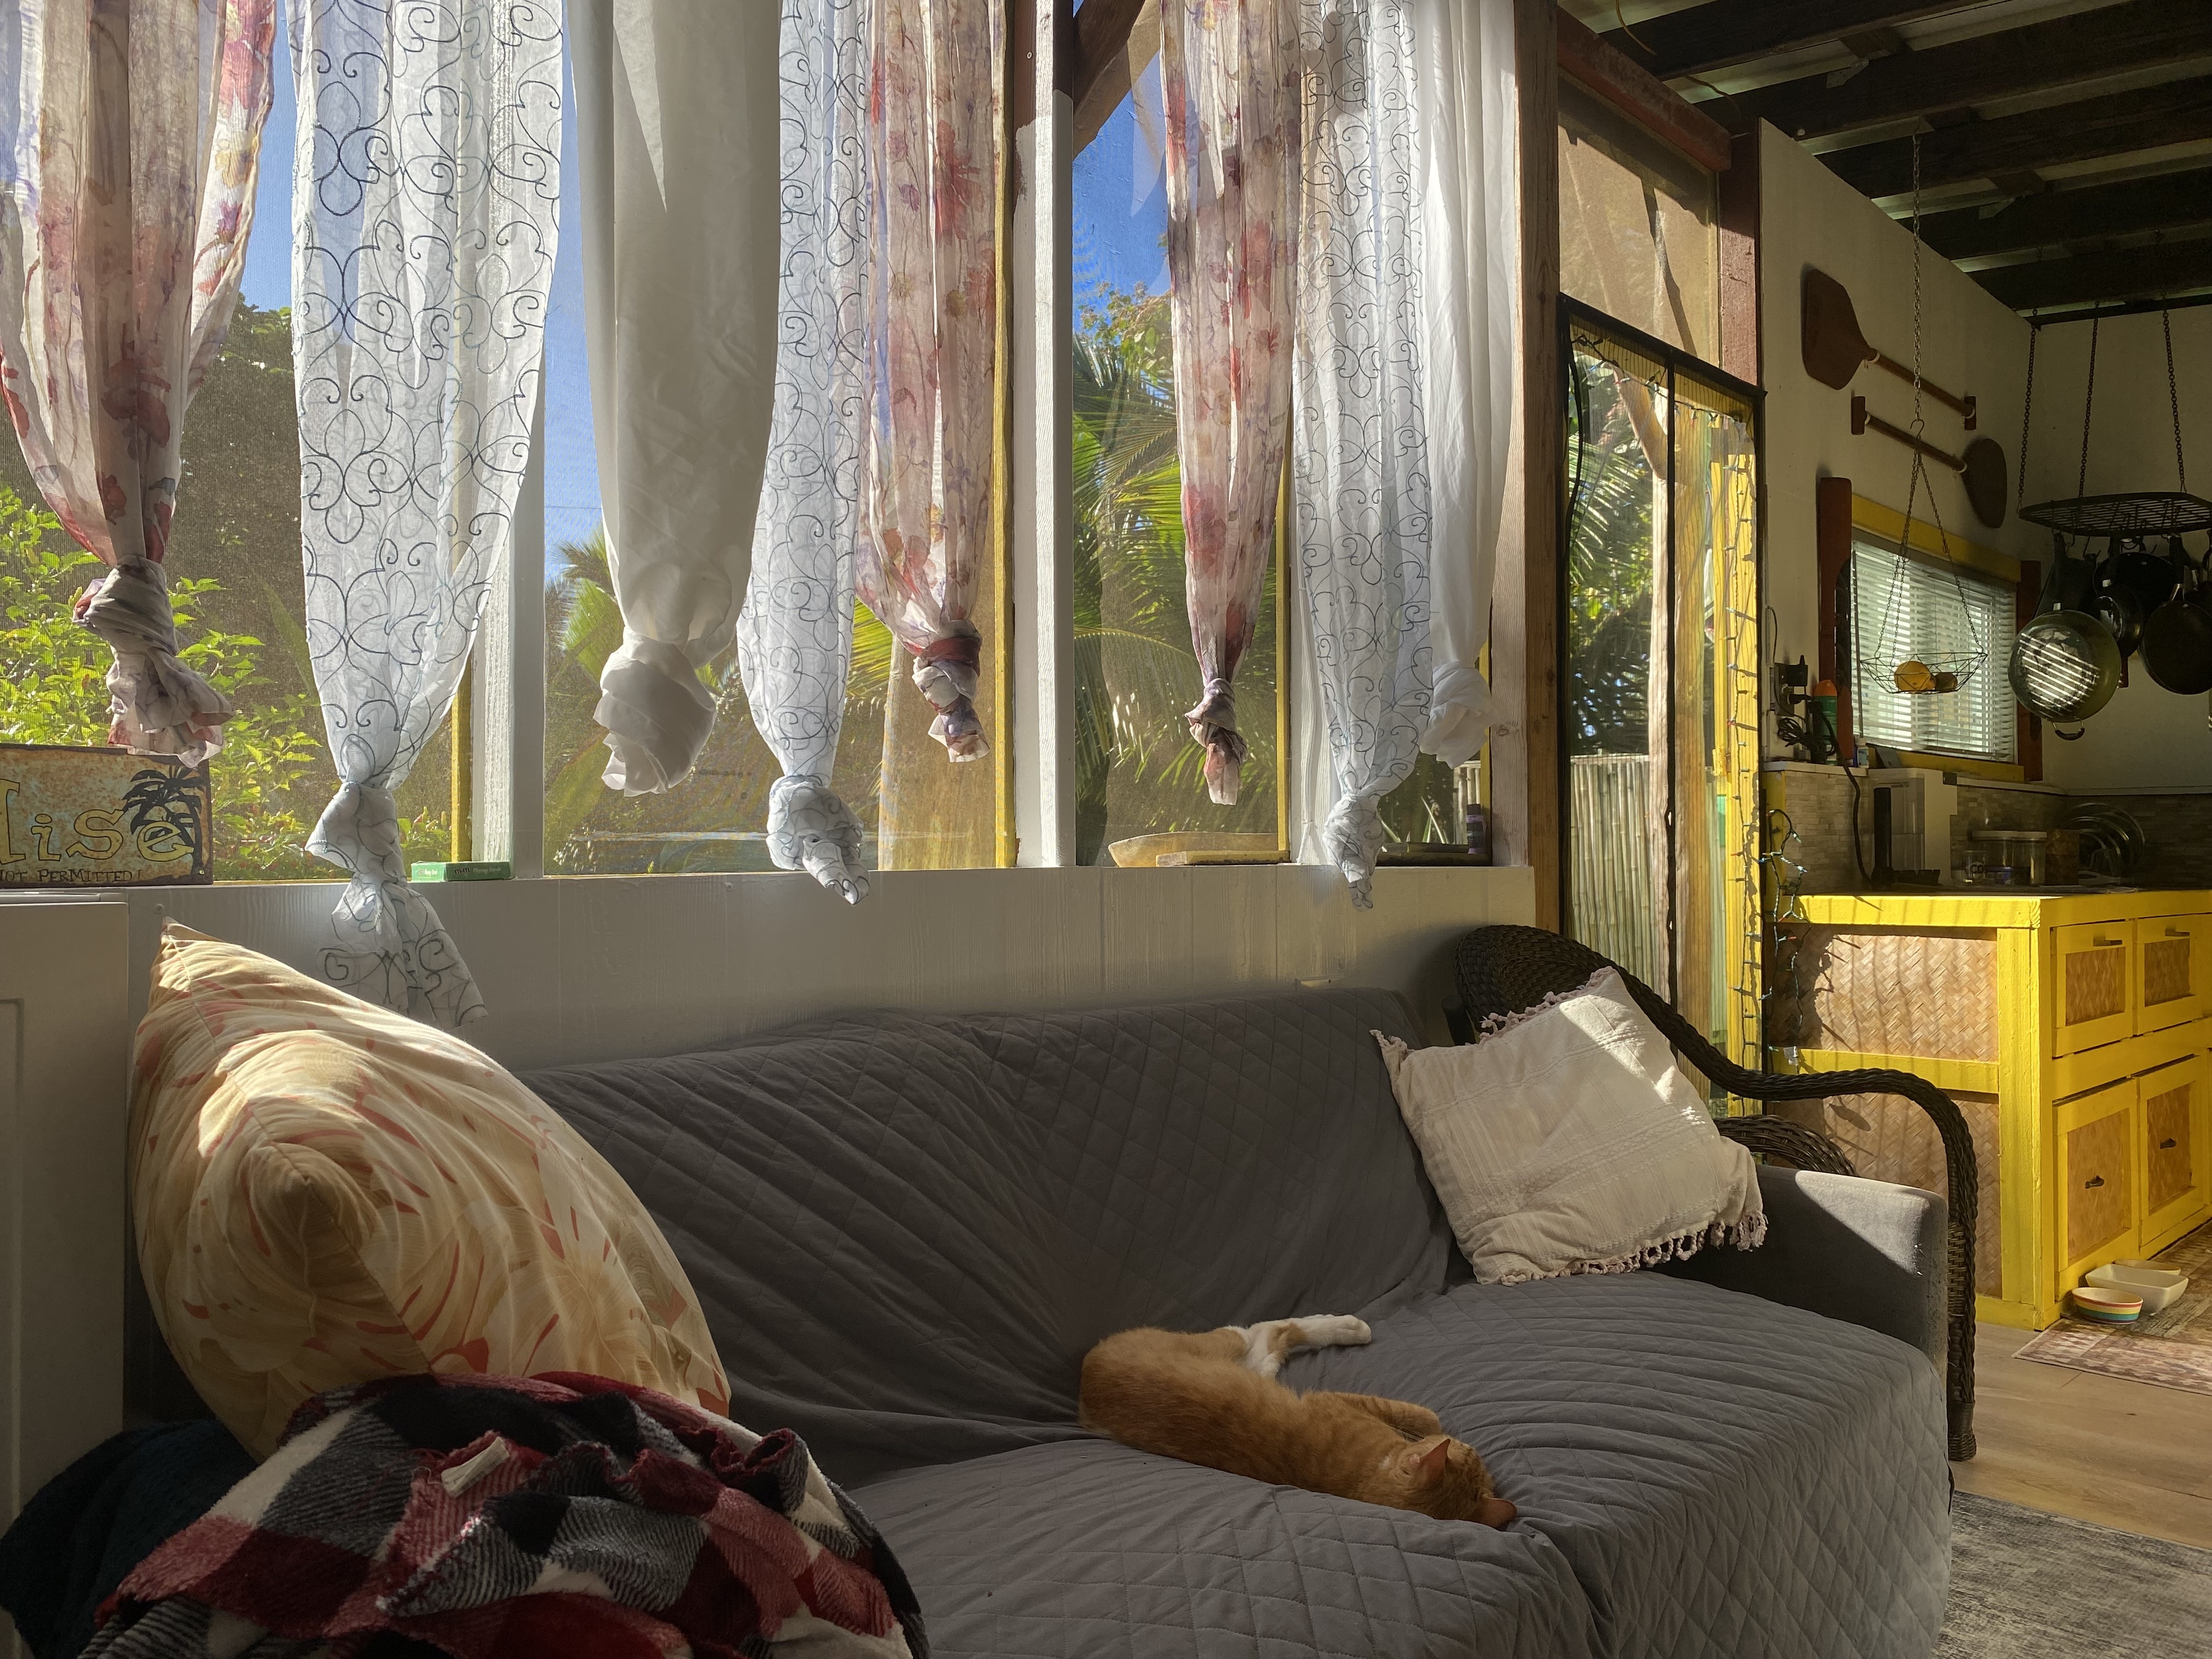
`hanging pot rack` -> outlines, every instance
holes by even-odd
[[[2169,536],[2212,530],[2212,502],[2187,490],[2169,310],[2162,313],[2178,488],[2171,491],[2138,491],[2095,495],[2085,494],[2100,317],[2093,315],[2076,495],[2020,507],[2021,519],[2064,534],[2088,539],[2116,539]],[[2027,410],[2033,410],[2035,335],[2032,333],[2026,396]],[[2027,432],[2027,416],[2024,411],[2023,435]],[[2021,473],[2027,469],[2024,447]]]

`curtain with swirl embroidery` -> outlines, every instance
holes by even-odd
[[[1237,728],[1234,676],[1253,640],[1273,548],[1284,458],[1291,416],[1300,87],[1297,0],[1160,0],[1174,377],[1186,550],[1186,598],[1202,685],[1200,702],[1185,714],[1194,740],[1205,745],[1204,775],[1213,802],[1235,804],[1247,744]]]
[[[186,407],[222,343],[240,287],[271,87],[276,0],[37,0],[12,8],[0,70],[0,386],[33,482],[69,534],[109,568],[77,601],[76,617],[112,647],[110,743],[197,764],[218,750],[232,702],[179,659],[164,562],[181,469],[180,439]]]
[[[503,579],[538,391],[544,307],[553,264],[559,192],[562,33],[559,0],[295,0],[290,14],[300,122],[295,180],[295,368],[300,429],[307,634],[340,788],[308,841],[309,850],[349,873],[321,960],[325,976],[358,994],[452,1028],[485,1012],[472,976],[433,908],[408,882],[393,794],[450,708],[493,583]]]
[[[1301,31],[1309,72],[1299,183],[1296,380],[1298,441],[1294,462],[1299,576],[1310,620],[1314,673],[1328,732],[1332,803],[1320,833],[1327,856],[1346,877],[1356,908],[1369,908],[1372,872],[1385,837],[1378,803],[1413,770],[1431,696],[1430,451],[1425,411],[1423,177],[1414,109],[1412,25],[1401,0],[1301,0]]]
[[[859,594],[914,659],[914,683],[938,712],[930,730],[956,763],[983,758],[990,749],[974,707],[982,641],[971,617],[979,580],[992,556],[992,465],[996,436],[997,234],[1002,142],[1000,81],[1003,53],[1002,0],[873,0],[867,201],[872,239],[867,291],[868,422],[860,453],[862,523],[854,568]]]
[[[870,891],[861,861],[863,826],[830,787],[850,672],[860,453],[867,410],[868,143],[871,74],[870,0],[782,0],[782,206],[773,418],[753,544],[749,592],[737,629],[739,670],[756,726],[783,772],[769,793],[768,849],[780,868],[804,870],[851,903]]]

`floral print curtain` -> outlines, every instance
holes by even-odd
[[[453,1028],[485,1012],[471,975],[429,902],[408,882],[393,795],[451,706],[494,582],[505,580],[514,505],[528,457],[558,220],[562,30],[559,0],[294,0],[290,13],[300,121],[295,181],[295,371],[300,429],[307,636],[341,788],[313,831],[308,849],[349,873],[321,963],[325,976],[357,994]]]
[[[1301,0],[1301,25],[1311,79],[1304,118],[1297,238],[1296,491],[1299,579],[1308,611],[1315,680],[1325,718],[1333,793],[1321,833],[1326,856],[1345,873],[1357,908],[1369,908],[1372,872],[1386,836],[1377,804],[1413,771],[1432,697],[1430,607],[1432,522],[1425,381],[1422,136],[1414,125],[1413,29],[1401,0]]]
[[[775,335],[779,343],[767,465],[754,531],[750,587],[737,632],[739,668],[755,724],[784,774],[771,788],[767,820],[768,849],[780,868],[805,871],[851,903],[868,895],[860,822],[830,787],[850,673],[860,451],[867,428],[868,145],[871,74],[870,0],[783,0],[781,260]]]
[[[1168,252],[1189,619],[1203,686],[1200,702],[1186,714],[1194,738],[1206,746],[1205,777],[1215,803],[1234,804],[1246,744],[1237,728],[1234,675],[1254,636],[1273,547],[1291,398],[1300,106],[1297,0],[1160,0],[1170,226]]]
[[[110,742],[197,763],[218,750],[232,704],[179,659],[163,562],[181,473],[180,441],[185,409],[222,343],[242,277],[264,124],[271,103],[275,0],[27,0],[11,9],[0,73],[0,387],[35,483],[69,533],[109,568],[77,601],[76,616],[112,647]]]
[[[930,729],[954,762],[981,759],[990,750],[975,709],[981,641],[970,615],[992,551],[992,466],[996,430],[997,240],[1002,141],[1000,80],[1003,51],[1002,0],[873,0],[871,124],[866,151],[872,237],[866,297],[868,423],[860,454],[862,522],[854,571],[860,596],[914,659],[914,682],[938,712]]]

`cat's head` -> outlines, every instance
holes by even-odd
[[[1405,1492],[1404,1506],[1438,1519],[1463,1520],[1502,1528],[1516,1518],[1516,1506],[1495,1494],[1489,1471],[1474,1449],[1461,1441],[1439,1433],[1413,1441],[1395,1455],[1395,1475]]]

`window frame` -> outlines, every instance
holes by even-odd
[[[1984,747],[1955,750],[1914,743],[1885,744],[1908,757],[1908,763],[1955,769],[1960,762],[2009,774],[2021,770],[2017,716],[2019,706],[2003,674],[2019,601],[2019,580],[1985,568],[1975,560],[1946,558],[1917,544],[1901,549],[1896,541],[1856,525],[1849,565],[1852,610],[1856,612],[1861,592],[1858,574],[1862,558],[1891,560],[1902,556],[1909,566],[1940,574],[1948,565],[1954,568],[1962,588],[1972,587],[1987,594],[1991,610],[2002,614],[2006,636],[2002,647],[1995,635],[1987,642],[1984,659],[1974,678],[1991,676],[2001,697],[1978,736],[2000,738],[2003,752],[1990,752]],[[1869,639],[1867,623],[1878,620],[1857,615],[1851,633],[1850,670],[1855,702],[1867,700],[1869,669],[1879,674],[1881,666],[1863,654],[1880,641]],[[1870,747],[1875,738],[1861,731]]]
[[[1581,301],[1561,295],[1559,305],[1553,416],[1561,458],[1553,528],[1558,553],[1551,596],[1559,666],[1553,690],[1559,811],[1556,826],[1560,931],[1567,932],[1572,921],[1571,780],[1574,757],[1566,738],[1571,714],[1572,678],[1566,671],[1565,621],[1570,586],[1570,492],[1573,460],[1566,421],[1577,341],[1589,334],[1603,336],[1665,368],[1671,404],[1677,400],[1672,386],[1683,378],[1742,403],[1749,411],[1754,466],[1754,545],[1751,565],[1751,657],[1754,676],[1763,651],[1759,631],[1766,588],[1768,493],[1765,390]],[[1666,488],[1665,533],[1655,540],[1654,597],[1666,593],[1670,641],[1677,562],[1674,468],[1678,459],[1675,423],[1669,418]],[[1731,1006],[1723,1050],[1742,1063],[1756,1066],[1761,1049],[1757,994],[1752,990],[1749,1007]],[[1679,872],[1678,815],[1673,796],[1678,769],[1674,724],[1670,720],[1664,768],[1668,790],[1666,868]],[[1667,984],[1653,988],[1672,1000],[1681,955],[1679,908],[1670,893],[1663,906]],[[1747,777],[1754,801],[1765,757],[1756,684],[1750,689],[1753,720],[1738,735],[1750,747],[1739,769]],[[1734,988],[1737,1005],[1759,971],[1755,957],[1737,966],[1751,977]],[[1753,912],[1756,913],[1756,873],[1747,869],[1744,879]],[[1655,617],[1654,637],[1662,636]]]

